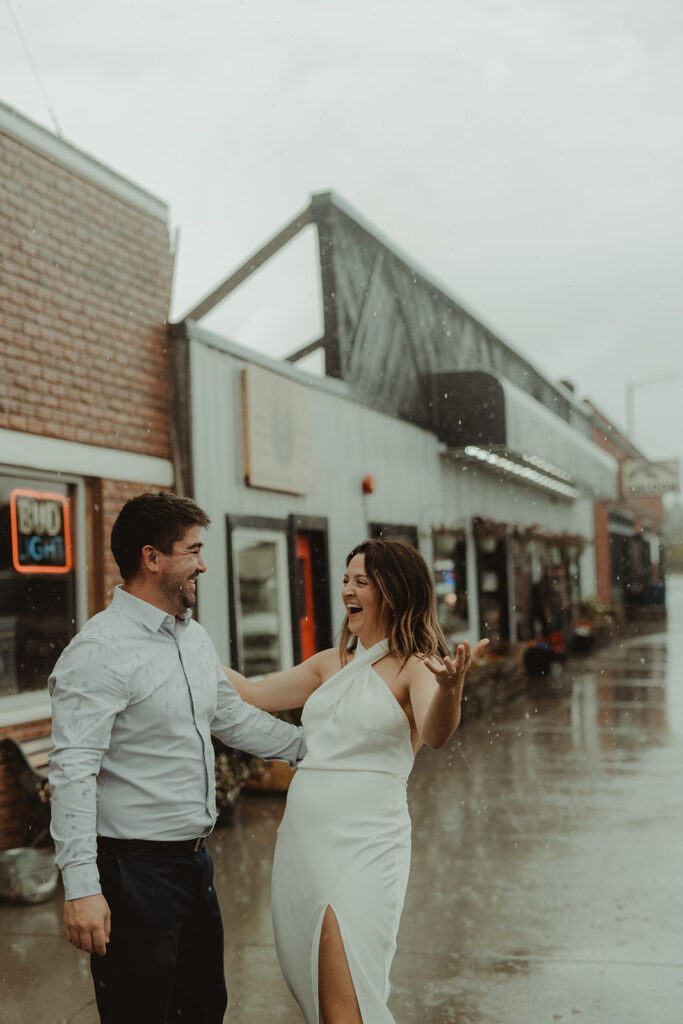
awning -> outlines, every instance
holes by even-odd
[[[569,500],[584,496],[603,500],[618,498],[618,463],[611,455],[593,443],[589,435],[590,424],[578,408],[572,407],[575,425],[558,416],[516,385],[482,370],[433,374],[433,401],[434,429],[445,445],[449,456],[480,464],[499,474],[514,478]]]

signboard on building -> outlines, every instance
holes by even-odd
[[[251,364],[242,374],[242,392],[245,474],[247,485],[294,494],[309,494],[314,488],[314,452],[312,402],[310,389],[283,376]]]
[[[13,567],[17,572],[25,574],[64,574],[70,572],[72,565],[72,554],[70,508],[67,498],[63,494],[20,489],[14,489],[10,495],[10,510],[12,557]]]
[[[630,459],[622,463],[622,490],[625,497],[658,497],[666,493],[678,492],[680,488],[678,460],[672,460],[652,462],[645,459]]]

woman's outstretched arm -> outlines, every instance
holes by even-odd
[[[468,641],[458,645],[455,658],[445,657],[442,665],[430,659],[420,662],[416,668],[415,676],[410,685],[410,700],[420,743],[426,743],[431,749],[437,749],[445,744],[459,724],[462,693],[466,673],[472,662],[482,654],[489,641],[481,639],[472,651]]]
[[[244,702],[266,711],[275,712],[303,707],[310,694],[339,668],[339,655],[337,649],[330,649],[316,654],[299,665],[264,677],[258,680],[250,680],[233,669],[223,666],[224,673]]]

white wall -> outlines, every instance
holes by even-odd
[[[432,433],[374,410],[346,396],[344,384],[307,377],[304,373],[222,342],[222,349],[195,338],[190,344],[195,498],[214,519],[205,544],[208,571],[200,583],[199,612],[222,657],[227,660],[229,647],[226,515],[245,515],[284,519],[291,515],[327,517],[333,630],[337,631],[342,621],[341,584],[347,553],[368,535],[368,522],[396,523],[418,527],[420,546],[429,564],[432,560],[431,531],[436,527],[465,528],[471,536],[471,517],[483,516],[525,527],[537,524],[540,532],[580,534],[593,539],[592,501],[567,501],[474,464],[454,461],[440,453],[441,446]],[[311,386],[314,429],[315,490],[306,496],[288,495],[245,485],[242,440],[241,372],[250,360]],[[595,569],[592,543],[582,556],[582,591],[587,596],[595,591]],[[361,483],[368,473],[376,479],[375,493],[363,496]],[[477,599],[472,593],[470,623],[473,632],[478,624]],[[474,580],[474,550],[470,544],[470,574]]]
[[[205,541],[208,571],[200,583],[199,612],[222,657],[228,658],[228,597],[225,516],[229,514],[284,518],[291,514],[327,517],[329,521],[329,546],[333,629],[337,631],[343,617],[340,593],[347,552],[368,536],[367,522],[399,523],[417,526],[424,555],[431,561],[431,524],[442,521],[444,511],[438,499],[440,468],[435,435],[315,385],[312,390],[315,449],[315,492],[305,496],[283,494],[245,486],[242,447],[240,372],[247,363],[238,357],[192,341],[191,356],[195,498],[214,520]],[[370,473],[376,478],[376,493],[362,495],[362,479]],[[299,373],[296,380],[307,380]]]

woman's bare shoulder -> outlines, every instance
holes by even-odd
[[[330,648],[313,655],[310,661],[315,663],[316,670],[322,681],[326,680],[336,673],[341,667],[341,660],[338,648]]]
[[[400,657],[390,654],[376,664],[376,668],[387,682],[391,682],[408,687],[417,679],[425,675],[431,678],[431,674],[424,664],[424,656],[414,654],[409,657],[408,661],[404,663]]]
[[[409,686],[421,679],[433,680],[433,675],[430,671],[425,663],[428,659],[428,656],[420,654],[413,654],[401,668],[399,676],[400,680]]]

